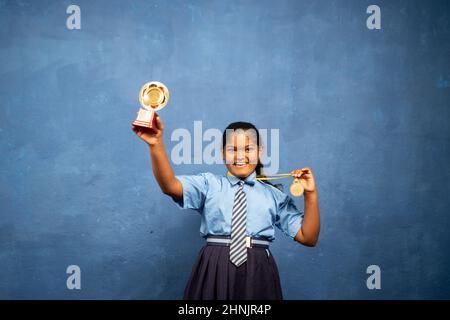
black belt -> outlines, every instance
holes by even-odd
[[[269,248],[270,241],[259,238],[252,237],[246,236],[245,239],[246,243],[246,247],[249,248],[256,247]],[[207,236],[206,239],[208,245],[213,245],[230,246],[231,240],[229,236]]]

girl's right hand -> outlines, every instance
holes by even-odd
[[[160,117],[156,115],[156,119],[155,121],[156,125],[153,129],[138,126],[132,125],[132,129],[136,134],[136,135],[144,141],[150,146],[153,146],[158,144],[162,142],[163,127],[163,123]]]

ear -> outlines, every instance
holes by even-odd
[[[258,148],[258,158],[260,159],[263,153],[263,147],[261,144]]]
[[[228,164],[226,162],[226,155],[225,148],[220,149],[222,150],[222,159],[224,164]]]

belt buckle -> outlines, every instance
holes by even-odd
[[[248,236],[246,237],[245,238],[246,248],[252,248],[252,243],[251,238],[252,237]]]

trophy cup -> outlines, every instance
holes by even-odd
[[[133,124],[137,126],[149,128],[151,129],[155,127],[156,111],[160,110],[165,107],[169,99],[169,92],[167,88],[163,83],[155,81],[151,81],[143,85],[139,93],[139,100],[141,107]]]

